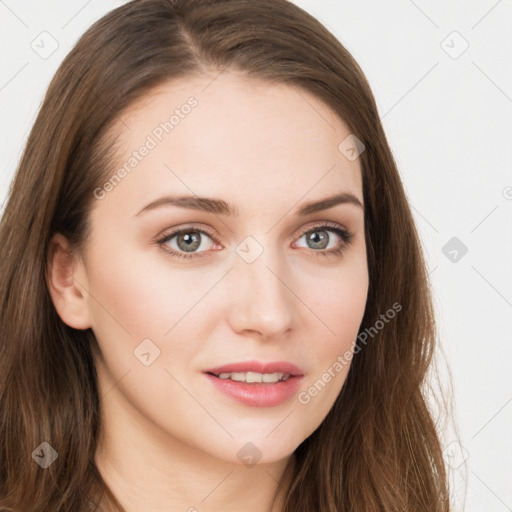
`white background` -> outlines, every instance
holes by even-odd
[[[448,433],[444,442],[446,459],[453,468],[455,510],[497,512],[512,511],[512,343],[512,34],[512,0],[446,1],[407,0],[369,1],[302,0],[295,2],[325,24],[349,50],[365,72],[377,100],[380,116],[396,159],[422,239],[433,287],[441,345],[453,377],[456,420],[461,438],[461,446]],[[0,155],[0,204],[4,202],[24,145],[47,86],[57,67],[81,34],[98,18],[123,2],[92,0],[0,1]],[[454,262],[443,253],[443,247],[454,236],[469,249]],[[52,44],[59,46],[50,56],[40,57],[33,47],[52,49]],[[464,473],[467,479],[466,490],[459,484]]]

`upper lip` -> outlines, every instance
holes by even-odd
[[[289,374],[292,376],[303,376],[304,372],[299,367],[292,363],[284,361],[268,362],[263,362],[252,360],[254,361],[236,362],[216,367],[205,370],[205,373],[211,373],[219,376],[222,373],[231,373],[254,372],[263,374],[266,373],[280,373]]]

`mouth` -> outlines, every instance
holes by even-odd
[[[260,383],[273,384],[288,380],[291,376],[291,374],[279,372],[270,373],[248,372],[224,372],[219,374],[208,372],[206,373],[210,375],[225,380],[229,379],[236,382],[255,383]]]
[[[237,362],[228,364],[206,370],[205,373],[213,374],[222,378],[232,378],[233,380],[250,379],[246,382],[263,382],[257,379],[261,376],[278,375],[280,381],[285,376],[289,377],[296,376],[304,376],[303,370],[293,363],[285,361],[263,362],[252,360],[253,361]]]
[[[245,405],[260,407],[269,407],[278,405],[290,399],[297,392],[305,373],[294,364],[286,362],[262,363],[255,361],[236,363],[210,369],[204,372],[209,381],[214,385],[216,389],[236,401]]]

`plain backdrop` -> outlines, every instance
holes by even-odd
[[[456,419],[461,441],[448,432],[444,440],[445,457],[451,470],[455,510],[503,512],[512,510],[512,207],[512,0],[446,1],[407,0],[369,1],[302,0],[295,2],[327,26],[356,59],[370,82],[388,139],[394,153],[418,227],[426,255],[433,290],[442,351],[453,376]],[[2,207],[29,132],[50,79],[79,36],[100,16],[125,2],[102,0],[0,0],[0,157],[0,203]],[[443,379],[448,382],[446,369]]]

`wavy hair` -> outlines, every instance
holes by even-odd
[[[123,510],[93,463],[101,419],[101,404],[91,346],[96,342],[91,329],[76,330],[61,322],[48,292],[49,242],[54,233],[62,233],[77,250],[83,248],[90,228],[88,216],[96,189],[112,171],[112,149],[116,143],[108,134],[117,117],[137,100],[168,80],[229,69],[272,83],[285,83],[309,92],[329,106],[366,147],[360,157],[365,208],[365,232],[369,277],[368,297],[360,332],[374,324],[395,302],[402,306],[401,311],[354,356],[343,388],[322,424],[296,448],[290,483],[286,495],[283,512],[449,511],[449,492],[436,419],[429,406],[426,388],[437,337],[430,287],[420,241],[399,173],[382,127],[372,92],[363,72],[348,51],[318,20],[287,0],[133,0],[107,14],[88,29],[63,61],[51,82],[32,129],[10,189],[0,229],[0,509],[29,511],[70,511]],[[45,470],[33,461],[32,452],[46,439],[58,453],[58,460]]]

